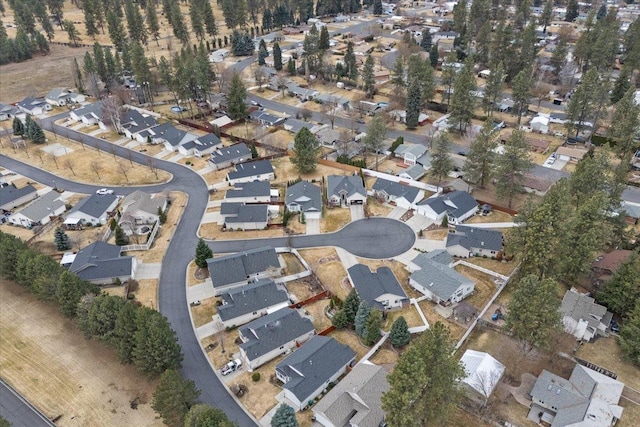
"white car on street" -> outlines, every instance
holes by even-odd
[[[103,188],[96,191],[96,194],[101,195],[113,194],[114,192],[114,191],[109,189]]]

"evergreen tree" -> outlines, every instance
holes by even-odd
[[[195,260],[196,265],[200,268],[207,268],[207,259],[213,258],[213,253],[211,249],[202,238],[200,238],[197,245],[196,249]]]
[[[152,39],[156,41],[156,42],[159,47],[160,29],[157,16],[156,6],[153,1],[148,1],[146,9],[145,16],[148,32]]]
[[[33,131],[35,122],[32,118],[32,116],[27,114],[25,120],[24,128],[24,132],[23,134],[26,139],[32,140],[33,138]]]
[[[373,0],[373,14],[377,16],[382,15],[383,11],[382,5],[382,1],[380,0]]]
[[[321,152],[321,147],[319,142],[315,136],[307,128],[303,128],[295,135],[293,150],[294,154],[291,158],[291,162],[297,167],[298,171],[302,174],[310,173],[316,169],[319,155]]]
[[[396,90],[402,90],[405,86],[405,72],[404,61],[401,55],[398,55],[394,64],[394,67],[391,73],[392,75],[391,82]]]
[[[389,339],[392,345],[396,348],[400,348],[406,346],[410,341],[410,335],[409,331],[408,326],[404,317],[402,316],[396,319],[392,325],[389,335]]]
[[[533,165],[529,156],[529,147],[523,131],[518,130],[514,130],[505,144],[505,150],[503,154],[496,157],[496,165],[495,170],[497,195],[501,198],[507,198],[509,207],[511,209],[513,198],[523,190],[523,184],[525,177],[525,173],[531,169]]]
[[[228,95],[228,112],[231,119],[236,120],[244,119],[248,116],[247,106],[245,102],[246,96],[246,89],[239,74],[234,73]]]
[[[574,22],[575,20],[579,15],[579,8],[578,1],[576,0],[568,0],[568,2],[565,15],[565,21],[570,22]]]
[[[120,297],[102,294],[84,300],[79,306],[77,313],[78,315],[78,326],[84,333],[87,338],[93,337],[112,343],[114,339],[115,321],[118,313],[126,303],[124,299]]]
[[[437,44],[433,44],[429,52],[429,60],[432,67],[434,68],[437,66],[439,59],[439,54],[437,46]]]
[[[357,81],[358,69],[356,63],[356,61],[353,42],[348,41],[346,51],[343,60],[346,72],[347,78],[352,81]]]
[[[185,417],[191,407],[195,406],[200,393],[192,381],[183,379],[178,371],[170,369],[161,374],[159,383],[153,395],[151,406],[160,416],[165,424],[170,427],[183,427]]]
[[[512,97],[514,102],[513,111],[518,116],[517,124],[520,125],[522,116],[527,112],[531,96],[531,90],[532,84],[531,71],[528,69],[524,69],[515,76],[512,86]]]
[[[494,168],[495,160],[495,154],[493,150],[497,147],[497,133],[494,129],[494,125],[491,120],[487,120],[476,137],[472,142],[465,161],[464,170],[466,173],[466,177],[469,181],[477,184],[481,187],[484,187],[486,181],[490,178]]]
[[[297,75],[296,74],[296,67],[293,58],[289,58],[289,59],[287,63],[287,73],[291,76]]]
[[[190,408],[184,419],[184,427],[234,427],[235,425],[233,422],[229,421],[225,413],[221,410],[205,404],[196,404]]]
[[[358,307],[354,322],[355,331],[360,337],[364,338],[366,331],[365,327],[368,318],[371,311],[371,308],[366,301],[361,301]]]
[[[616,104],[623,97],[630,87],[630,83],[629,72],[627,67],[623,67],[619,76],[616,80],[615,84],[611,94],[611,103]]]
[[[568,51],[568,46],[567,42],[566,37],[560,37],[550,59],[549,63],[553,68],[553,75],[557,82],[560,76],[560,73],[566,62]]]
[[[242,32],[234,30],[231,36],[231,40],[232,50],[234,56],[248,56],[253,54],[254,48],[254,44],[250,36],[246,32]]]
[[[73,318],[76,314],[79,303],[83,295],[89,291],[89,285],[81,280],[78,276],[66,269],[60,274],[56,291],[56,298],[61,312],[65,317]]]
[[[373,56],[368,55],[363,67],[362,76],[362,84],[363,90],[368,98],[372,98],[375,93],[374,61]]]
[[[432,176],[438,180],[439,184],[443,177],[447,175],[454,167],[450,152],[451,142],[448,135],[446,132],[440,132],[434,137],[433,146],[431,152],[431,162],[432,166],[430,172]]]
[[[294,409],[286,404],[284,403],[279,406],[274,415],[270,423],[271,427],[298,427],[298,423],[296,418]]]
[[[417,427],[437,424],[446,425],[446,419],[460,398],[459,380],[464,377],[464,368],[454,353],[455,345],[448,328],[440,322],[436,322],[433,326],[425,331],[406,352],[401,355],[393,371],[387,377],[391,389],[382,395],[382,408],[386,414],[386,421],[391,425]]]
[[[476,88],[475,79],[473,69],[473,63],[469,58],[466,62],[462,70],[455,79],[454,88],[451,104],[451,112],[450,121],[451,125],[457,127],[461,134],[465,134],[467,127],[471,124],[476,98],[471,94]]]
[[[43,144],[46,142],[46,138],[45,134],[43,130],[39,124],[35,122],[33,122],[31,129],[31,133],[30,137],[33,143],[36,144]]]
[[[356,314],[360,303],[360,298],[354,288],[348,295],[345,300],[342,307],[342,311],[344,311],[346,318],[348,324],[354,324]]]
[[[616,150],[620,159],[624,162],[629,162],[637,146],[635,140],[640,124],[640,106],[635,103],[635,91],[631,87],[615,106],[615,110],[608,133],[608,137],[614,141]]]
[[[620,265],[609,282],[597,293],[597,301],[607,306],[610,311],[622,317],[626,317],[631,315],[635,303],[640,300],[640,281],[637,280],[640,275],[640,256],[637,254],[633,254],[627,260]]]
[[[192,1],[189,5],[189,14],[191,22],[191,26],[196,38],[199,42],[203,42],[205,35],[205,29],[203,19],[203,12],[200,5],[198,1]]]
[[[212,10],[211,5],[209,1],[202,1],[202,11],[204,15],[203,17],[205,28],[206,33],[214,40],[218,33],[218,29],[214,14]]]
[[[332,325],[337,329],[342,329],[347,327],[349,323],[344,309],[339,309],[334,315],[331,320],[332,321]]]
[[[136,41],[141,44],[146,44],[147,40],[147,33],[144,25],[144,21],[141,14],[137,4],[132,1],[133,0],[128,0],[125,5],[125,12],[126,16],[129,35],[130,39]]]
[[[129,244],[129,238],[121,227],[118,224],[115,229],[115,241],[116,245],[120,246],[124,246]]]
[[[382,324],[382,313],[378,310],[371,310],[366,320],[364,328],[364,334],[363,338],[366,344],[370,346],[376,343],[380,339],[381,335],[380,331]]]
[[[420,44],[421,48],[426,52],[430,52],[432,47],[432,40],[430,31],[427,30],[423,31],[423,32]]]
[[[106,63],[102,46],[96,41],[93,46],[93,62],[95,69],[95,71],[103,82],[106,83],[108,82],[107,69]]]
[[[484,97],[482,100],[483,107],[485,112],[488,116],[492,116],[498,103],[503,98],[503,90],[505,77],[503,63],[492,64],[490,70],[490,74],[485,87]]]
[[[125,31],[123,26],[122,21],[112,9],[107,12],[107,20],[108,32],[111,40],[116,50],[121,52],[125,49],[126,40]]]
[[[133,349],[135,345],[135,336],[138,326],[137,322],[138,308],[131,302],[127,302],[118,312],[115,320],[114,333],[115,348],[119,358],[122,363],[133,363]]]
[[[543,26],[543,32],[546,33],[547,28],[551,23],[553,16],[553,0],[547,0],[544,6],[543,11],[539,19],[539,24]]]
[[[282,56],[282,52],[280,47],[277,41],[274,43],[273,52],[274,67],[277,71],[281,71],[283,69]]]
[[[266,43],[264,39],[260,39],[259,45],[258,56],[258,65],[262,66],[266,65],[265,58],[269,56],[267,48]]]
[[[419,118],[421,106],[421,87],[419,79],[412,79],[409,85],[407,93],[407,97],[405,109],[406,113],[406,123],[407,127],[412,129],[417,127],[419,123]]]
[[[175,331],[172,330],[166,318],[157,311],[145,308],[140,308],[136,319],[137,327],[134,337],[134,346],[132,352],[132,359],[134,364],[144,373],[151,375],[157,375],[168,369],[179,369],[181,366],[182,356],[180,347],[178,343]]]
[[[61,227],[57,227],[54,233],[54,243],[58,251],[63,251],[71,249],[71,244],[67,235]]]
[[[529,275],[522,278],[513,291],[508,306],[508,310],[505,327],[523,344],[522,349],[526,350],[534,347],[548,348],[551,333],[559,328],[560,322],[560,301],[558,297],[558,284],[552,279],[540,279],[534,275]]]
[[[378,114],[376,114],[366,127],[366,135],[364,139],[364,147],[365,163],[366,161],[366,152],[373,153],[376,159],[375,166],[376,172],[378,168],[378,157],[385,139],[387,131],[386,124],[382,116]]]
[[[318,45],[318,49],[323,53],[327,51],[330,47],[330,36],[328,31],[327,26],[323,26],[320,31],[320,33]]]
[[[63,23],[64,30],[66,31],[69,38],[70,42],[73,47],[77,47],[79,42],[82,41],[80,34],[72,20],[65,20]]]
[[[13,134],[13,135],[18,136],[23,136],[25,131],[23,122],[17,117],[14,117],[12,124]]]
[[[567,129],[569,133],[575,131],[576,138],[585,126],[585,122],[589,121],[593,116],[599,98],[599,94],[604,84],[600,79],[596,68],[590,68],[584,76],[581,84],[570,99],[566,112],[567,116]]]
[[[640,366],[640,301],[636,300],[634,308],[625,319],[625,320],[620,330],[620,336],[618,341],[621,349],[625,356],[633,363],[638,366]]]

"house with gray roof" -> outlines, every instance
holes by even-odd
[[[114,212],[118,204],[119,199],[116,195],[110,194],[94,194],[79,201],[69,212],[65,217],[65,224],[77,225],[80,224],[89,224],[93,226],[106,224],[112,212]]]
[[[347,270],[349,278],[358,295],[362,301],[366,301],[370,307],[383,311],[397,309],[401,308],[409,304],[409,299],[395,276],[390,268],[386,266],[379,267],[375,272],[371,271],[368,266],[361,264],[355,264]]]
[[[221,140],[213,133],[210,133],[203,136],[200,136],[193,140],[186,142],[178,147],[178,152],[185,156],[189,156],[202,157],[213,152],[215,150],[222,146]]]
[[[0,121],[4,121],[18,117],[20,120],[24,121],[26,117],[24,112],[12,105],[8,104],[4,104],[0,103]]]
[[[313,123],[291,117],[286,120],[284,124],[284,129],[296,135],[302,128],[306,128],[310,130],[314,135],[319,130],[321,126],[313,124]]]
[[[571,334],[579,340],[587,342],[598,336],[607,336],[607,332],[613,316],[604,306],[597,304],[593,298],[587,295],[579,293],[576,289],[572,288],[565,293],[560,309],[565,332]]]
[[[319,101],[321,104],[325,104],[339,108],[346,111],[350,110],[350,99],[336,95],[330,94],[321,94],[317,96],[316,95],[315,100]]]
[[[191,133],[177,128],[172,124],[167,122],[151,128],[149,130],[151,144],[164,144],[164,148],[169,151],[177,151],[180,146],[188,142],[196,139],[197,135]]]
[[[98,285],[103,285],[112,284],[119,280],[123,282],[133,278],[136,270],[137,264],[135,257],[131,256],[121,256],[121,247],[100,241],[97,241],[80,250],[75,256],[69,270],[82,279]]]
[[[621,417],[624,409],[619,403],[625,385],[621,382],[579,364],[576,364],[568,380],[545,370],[539,375],[530,394],[532,399],[532,403],[527,418],[539,424],[551,427],[578,426],[608,427],[614,426]]]
[[[359,175],[344,176],[334,175],[327,176],[327,200],[329,205],[335,207],[339,206],[343,207],[347,207],[351,205],[366,204],[367,194],[366,189]]]
[[[275,249],[271,247],[263,247],[220,257],[207,259],[207,266],[216,296],[254,280],[258,280],[264,278],[272,278],[280,276],[282,272],[282,267]]]
[[[453,256],[465,258],[475,256],[481,256],[494,257],[502,250],[503,244],[503,236],[501,231],[491,229],[479,228],[468,226],[457,225],[454,232],[450,232],[447,236],[445,246],[447,251]]]
[[[341,135],[340,131],[336,129],[332,129],[329,125],[325,127],[320,129],[316,133],[316,137],[321,144],[328,147],[333,148],[335,147],[337,143],[341,142]]]
[[[303,88],[292,82],[286,85],[286,88],[289,94],[298,98],[303,101],[311,100],[320,93],[316,90]]]
[[[276,178],[273,167],[269,160],[257,160],[255,161],[237,164],[234,171],[228,173],[226,178],[229,183],[233,185],[240,183],[256,181],[270,181]]]
[[[65,88],[54,88],[49,91],[45,97],[45,101],[53,106],[62,107],[68,104],[79,103],[84,102],[86,98],[83,94],[75,93]]]
[[[221,148],[211,153],[211,157],[209,159],[209,165],[215,170],[220,170],[236,164],[248,161],[252,159],[251,151],[245,143],[239,143],[228,147]]]
[[[454,191],[441,195],[436,195],[419,203],[416,208],[416,212],[438,223],[442,221],[445,215],[448,217],[448,224],[460,224],[470,217],[476,214],[479,206],[477,202],[468,192],[462,191]]]
[[[40,115],[47,111],[51,111],[52,107],[49,103],[46,102],[44,98],[40,98],[26,97],[21,101],[17,103],[17,106],[20,110],[29,115],[36,116]]]
[[[137,190],[123,198],[121,205],[121,216],[118,223],[123,230],[127,235],[138,234],[139,229],[145,226],[149,227],[156,223],[159,219],[158,210],[164,211],[167,207],[167,198],[165,194],[158,193],[154,194],[150,194]]]
[[[86,125],[93,125],[97,124],[101,130],[107,131],[108,129],[104,123],[102,119],[103,113],[102,109],[103,107],[102,101],[98,101],[96,102],[71,111],[70,114],[70,118],[75,121],[84,123]]]
[[[17,207],[34,200],[37,196],[37,192],[36,188],[29,184],[18,189],[13,183],[0,183],[0,211],[11,211]]]
[[[269,203],[271,200],[271,188],[269,182],[263,181],[253,181],[251,182],[245,182],[236,184],[233,188],[226,191],[225,196],[225,201],[239,203]]]
[[[313,219],[320,219],[322,214],[322,196],[320,187],[308,181],[301,181],[293,185],[287,187],[285,201],[287,208],[290,212],[304,212],[306,218]]]
[[[240,203],[226,202],[221,204],[220,213],[223,219],[223,227],[229,230],[261,230],[267,227],[269,212],[269,206],[265,204],[250,204]]]
[[[409,167],[398,174],[400,178],[417,181],[424,176],[426,172],[424,167],[420,164],[416,164]]]
[[[60,194],[54,191],[51,191],[35,199],[19,211],[12,214],[8,219],[9,223],[27,228],[29,228],[40,225],[44,225],[50,222],[52,218],[60,215],[67,210],[64,202],[59,200]]]
[[[310,319],[299,315],[297,310],[289,308],[284,308],[250,322],[239,329],[239,336],[242,342],[239,346],[241,357],[250,372],[280,355],[286,354],[315,335],[315,329]]]
[[[149,129],[158,125],[158,123],[154,117],[149,115],[144,115],[136,110],[132,109],[125,112],[121,120],[120,125],[126,137],[131,139],[135,139],[139,142],[144,143],[149,142],[150,134]]]
[[[247,284],[231,290],[220,295],[222,303],[217,309],[217,313],[224,327],[229,328],[240,326],[245,324],[265,315],[272,313],[286,307],[290,304],[289,296],[285,287],[281,284],[276,284],[272,279],[261,279],[253,283]]]
[[[264,127],[268,127],[277,126],[284,124],[287,119],[286,117],[281,117],[265,112],[261,110],[255,110],[250,113],[249,116],[251,120],[259,124]]]
[[[463,355],[460,361],[464,369],[465,375],[461,380],[462,385],[470,398],[481,404],[485,403],[499,383],[505,371],[505,366],[500,362],[488,353],[467,349]]]
[[[434,251],[435,252],[424,254],[420,254],[411,262],[420,268],[412,272],[409,278],[409,285],[424,295],[433,302],[447,305],[451,303],[460,302],[474,291],[475,283],[470,279],[454,270],[447,261],[453,261],[440,252]]]
[[[324,427],[379,427],[384,420],[385,414],[382,408],[381,398],[384,393],[389,391],[390,387],[386,379],[387,373],[384,368],[367,362],[358,364],[332,389],[312,408],[317,423]]]
[[[330,383],[336,382],[355,361],[356,353],[348,346],[340,343],[333,338],[316,335],[281,362],[277,364],[275,370],[276,378],[283,383],[284,397],[290,402],[294,404],[294,408],[297,412],[312,405],[315,398],[328,388]]]
[[[417,160],[421,157],[427,153],[428,149],[425,145],[419,144],[403,143],[398,146],[394,152],[394,157],[403,159],[403,161],[406,165],[411,166],[417,164]]]
[[[424,198],[424,190],[401,183],[381,178],[378,178],[372,188],[374,195],[385,200],[385,201],[406,209],[410,209],[418,202]]]

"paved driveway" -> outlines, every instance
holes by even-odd
[[[198,300],[202,300],[214,297],[214,289],[210,279],[207,279],[204,283],[187,287],[187,299],[191,302]]]
[[[364,206],[362,205],[351,205],[350,208],[351,216],[351,220],[354,221],[361,219],[364,219]]]
[[[157,279],[160,277],[162,264],[160,263],[139,263],[135,273],[135,280],[146,279]]]
[[[320,234],[320,219],[308,218],[306,220],[306,234],[309,235]]]

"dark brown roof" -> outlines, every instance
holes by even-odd
[[[629,258],[632,253],[632,250],[615,250],[601,255],[592,263],[592,267],[613,272],[615,272],[619,266]]]

